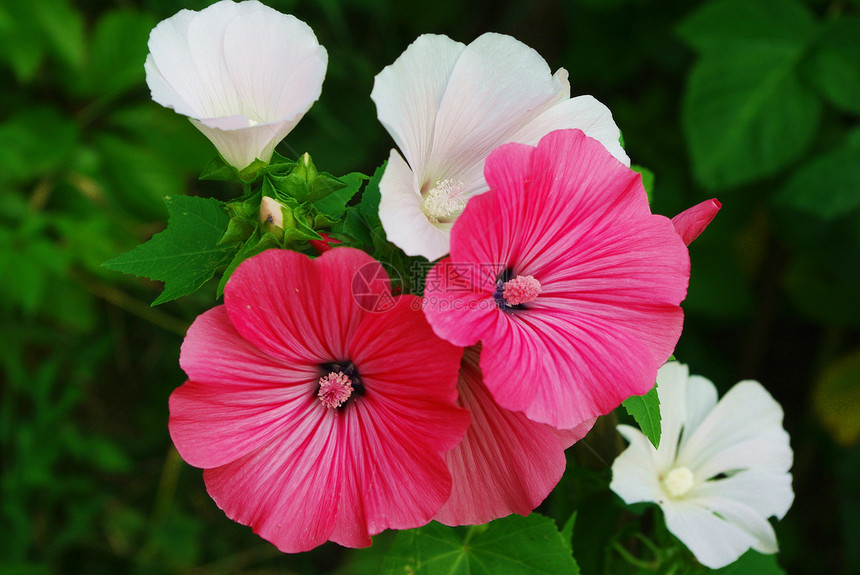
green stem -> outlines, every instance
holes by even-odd
[[[619,553],[625,561],[638,568],[653,571],[656,569],[656,565],[652,562],[644,561],[635,557],[628,551],[616,540],[613,544],[613,549]]]

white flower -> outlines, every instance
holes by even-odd
[[[617,429],[631,444],[613,463],[611,489],[629,504],[646,501],[658,503],[663,511],[668,529],[686,545],[701,563],[710,568],[718,568],[732,563],[751,547],[760,553],[772,554],[778,550],[775,535],[767,517],[782,518],[794,500],[790,472],[793,457],[788,435],[782,426],[782,408],[758,382],[749,380],[739,382],[718,403],[715,385],[701,376],[689,376],[687,365],[670,361],[659,370],[657,381],[662,421],[662,435],[658,449],[637,429],[622,424]]]
[[[534,145],[546,134],[557,129],[578,128],[605,145],[616,158],[628,165],[629,160],[618,142],[620,133],[608,109],[591,96],[581,96],[571,99],[567,71],[561,68],[553,76],[548,65],[537,52],[510,36],[489,33],[481,36],[467,46],[440,35],[422,35],[393,63],[376,76],[371,96],[376,105],[379,119],[402,152],[403,156],[392,150],[380,187],[380,218],[389,240],[411,255],[423,255],[432,261],[448,253],[450,229],[470,197],[488,190],[483,175],[484,161],[490,152],[501,144],[512,142]]]
[[[319,97],[327,65],[327,54],[308,25],[292,16],[282,14],[254,0],[237,3],[223,0],[199,12],[184,10],[158,24],[151,32],[148,45],[150,51],[145,62],[146,78],[154,101],[190,118],[192,123],[210,139],[226,162],[241,170],[257,159],[268,162],[276,146],[293,128]]]

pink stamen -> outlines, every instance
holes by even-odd
[[[337,371],[320,378],[319,383],[319,390],[317,395],[320,400],[326,407],[333,408],[338,408],[349,399],[353,391],[353,387],[351,379],[342,372]]]
[[[542,291],[540,282],[532,276],[528,275],[524,276],[517,276],[503,284],[503,297],[508,305],[513,306],[534,301]]]

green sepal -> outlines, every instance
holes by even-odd
[[[207,165],[199,177],[200,180],[230,181],[245,184],[253,184],[261,175],[282,173],[292,168],[296,163],[275,152],[268,163],[258,159],[239,171],[233,166],[226,163],[220,155],[212,159]]]
[[[361,188],[364,182],[370,180],[369,176],[356,172],[352,172],[339,179],[346,185],[341,188],[320,199],[312,202],[319,215],[325,217],[333,223],[340,219],[346,209],[347,204]]]
[[[269,174],[269,178],[273,186],[281,195],[292,198],[301,203],[308,202],[316,202],[337,191],[347,187],[347,183],[327,173],[318,171],[309,155],[305,153],[295,164],[289,174]]]

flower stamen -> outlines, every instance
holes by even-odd
[[[461,195],[463,185],[463,181],[456,181],[452,179],[444,179],[436,182],[435,187],[429,190],[420,205],[420,208],[430,222],[435,224],[448,218],[459,215],[465,207],[466,201]]]
[[[534,301],[542,291],[541,284],[537,279],[530,275],[524,275],[522,276],[517,276],[510,280],[505,282],[502,287],[502,296],[506,304],[511,307]]]
[[[353,392],[353,383],[350,377],[340,371],[334,371],[319,379],[319,389],[317,393],[317,397],[326,407],[333,408],[339,408],[350,398]]]
[[[662,480],[663,486],[668,495],[673,498],[680,498],[687,494],[695,485],[695,480],[694,475],[690,469],[683,466],[671,469]]]

